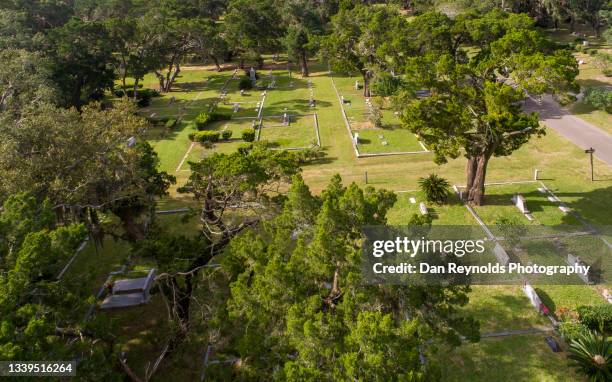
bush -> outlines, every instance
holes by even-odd
[[[593,306],[580,306],[577,310],[580,322],[591,330],[603,331],[604,333],[608,333],[612,332],[612,305],[608,304],[603,305]]]
[[[212,143],[217,142],[219,141],[220,133],[215,131],[200,131],[193,133],[189,134],[189,138],[191,141],[195,141],[201,143]]]
[[[589,51],[588,49],[588,54],[594,56],[598,54],[598,50],[596,49],[590,49]]]
[[[249,79],[251,78],[242,78],[239,83],[239,89],[242,90],[248,90],[252,89],[253,85],[251,80]]]
[[[171,129],[175,127],[177,123],[177,120],[175,119],[168,119],[165,124],[165,126],[167,129]]]
[[[230,120],[231,118],[231,114],[222,113],[218,112],[211,112],[209,116],[209,122],[219,121]]]
[[[145,107],[149,106],[151,102],[151,98],[153,97],[153,91],[149,89],[143,89],[137,93],[137,105],[140,107]],[[131,89],[126,91],[126,93],[129,98],[133,98],[134,97],[134,93],[133,89]]]
[[[569,358],[576,362],[578,368],[583,374],[587,376],[590,381],[609,381],[612,374],[612,342],[610,338],[604,335],[599,335],[593,332],[589,332],[573,340],[570,345],[569,352]]]
[[[113,91],[113,94],[117,97],[122,97],[126,94],[125,93],[124,91],[120,89],[117,89]]]
[[[255,130],[253,129],[245,129],[242,133],[242,139],[246,142],[253,142],[255,139]]]
[[[450,193],[450,183],[445,179],[435,174],[431,174],[427,177],[423,178],[419,178],[419,184],[421,189],[425,195],[428,202],[439,204],[443,204],[447,200]]]
[[[612,90],[604,88],[592,87],[586,90],[583,102],[597,109],[604,110],[609,113],[612,113]]]
[[[231,130],[224,130],[221,132],[221,136],[223,140],[229,140],[231,137],[233,133]]]
[[[588,333],[587,327],[580,323],[576,322],[561,322],[558,327],[558,329],[562,337],[567,343],[571,343],[571,341],[576,339],[585,334]]]
[[[210,121],[210,116],[209,114],[205,112],[201,112],[195,119],[195,124],[198,131],[204,130],[206,126]]]
[[[372,89],[376,95],[385,97],[394,95],[400,87],[402,82],[400,78],[392,76],[391,73],[383,72],[378,74],[374,81],[372,85]]]

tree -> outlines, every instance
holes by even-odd
[[[109,36],[104,26],[96,22],[84,22],[76,19],[72,19],[64,25],[49,32],[51,44],[48,48],[48,53],[53,61],[54,80],[61,91],[62,104],[66,106],[74,106],[78,109],[92,97],[97,98],[105,89],[112,89],[114,80],[114,72],[112,66],[113,58]]]
[[[86,221],[92,231],[102,229],[96,215],[100,211],[112,211],[122,218],[126,234],[132,241],[140,238],[139,230],[134,226],[136,217],[153,206],[155,196],[163,196],[174,178],[157,170],[158,158],[148,143],[130,145],[130,139],[139,140],[149,127],[146,120],[136,115],[134,104],[127,100],[116,104],[113,108],[102,110],[98,104],[84,107],[80,113],[73,109],[67,110],[45,105],[32,109],[15,122],[0,126],[0,197],[27,190],[39,200],[50,199],[58,215],[68,220]]]
[[[588,22],[596,33],[597,37],[601,37],[601,28],[603,25],[604,20],[602,16],[604,16],[607,9],[612,7],[609,3],[609,0],[584,0],[581,5],[580,10],[580,18],[585,21]]]
[[[370,7],[359,5],[351,9],[342,9],[332,19],[329,32],[321,43],[322,56],[327,59],[334,70],[351,73],[356,72],[362,75],[364,83],[364,97],[370,97],[370,88],[369,84],[375,70],[384,70],[393,69],[395,61],[398,57],[395,53],[402,44],[398,43],[402,39],[406,25],[406,19],[395,11],[387,7]]]
[[[287,26],[287,30],[284,41],[290,58],[296,60],[300,64],[302,77],[308,77],[309,73],[308,66],[308,55],[313,53],[316,40],[314,37],[321,34],[323,27],[320,16],[318,14],[318,10],[312,2],[302,0],[284,1],[283,16]]]
[[[203,59],[212,60],[218,72],[222,70],[220,63],[221,59],[227,55],[229,49],[226,42],[221,35],[222,28],[222,24],[219,23],[210,19],[202,18],[198,20],[194,36],[196,46],[195,50]]]
[[[174,330],[168,344],[157,358],[157,365],[175,351],[188,334],[192,324],[191,308],[200,275],[205,272],[206,267],[224,251],[232,239],[248,228],[260,224],[265,218],[274,214],[283,198],[279,193],[280,187],[287,183],[290,176],[299,171],[295,155],[289,152],[271,151],[257,144],[231,154],[214,154],[196,163],[190,163],[192,170],[189,180],[179,191],[193,196],[199,204],[199,219],[202,225],[201,234],[193,238],[169,234],[160,227],[156,226],[151,230],[146,240],[136,243],[134,248],[137,255],[149,257],[155,260],[159,273],[156,280],[168,308],[168,316]]]
[[[528,94],[560,93],[578,90],[575,78],[578,73],[576,61],[569,51],[558,50],[532,27],[533,22],[526,15],[515,15],[494,11],[464,22],[462,28],[452,34],[430,35],[430,39],[439,38],[442,42],[432,42],[436,47],[453,46],[452,40],[457,33],[468,34],[469,43],[480,47],[479,53],[469,57],[460,50],[426,49],[421,56],[411,57],[403,71],[406,77],[404,93],[395,101],[400,106],[403,125],[414,133],[434,152],[436,163],[442,163],[463,153],[467,159],[467,180],[466,197],[468,202],[479,205],[483,202],[487,166],[492,157],[509,155],[535,136],[545,134],[544,128],[539,125],[537,115],[523,113],[521,107]],[[431,94],[420,99],[414,92],[419,89],[427,89]],[[418,29],[423,15],[416,18],[410,25]]]
[[[16,118],[25,107],[39,103],[50,102],[54,99],[55,91],[53,82],[51,80],[51,73],[48,62],[39,53],[31,53],[25,50],[9,49],[0,51],[0,60],[3,64],[0,68],[0,114],[7,113],[7,117]]]
[[[252,375],[268,380],[426,380],[428,373],[421,365],[419,355],[421,347],[430,341],[445,340],[458,345],[460,333],[471,340],[478,340],[477,324],[459,314],[457,308],[467,302],[466,286],[445,288],[414,286],[369,285],[363,282],[361,274],[361,228],[365,225],[385,225],[385,215],[397,199],[392,192],[370,188],[363,190],[354,184],[344,187],[339,176],[335,176],[320,196],[313,196],[300,176],[295,175],[281,214],[252,230],[248,230],[233,240],[222,261],[222,266],[230,279],[231,296],[226,309],[220,310],[216,321],[230,338],[225,347],[218,350],[221,356],[239,357],[242,367],[234,370],[233,378],[238,379]],[[429,371],[435,375],[433,364]]]
[[[278,9],[275,5],[273,0],[231,0],[224,18],[225,34],[226,41],[233,52],[239,56],[240,62],[239,67],[244,69],[244,63],[247,58],[257,62],[259,67],[262,67],[263,63],[261,56],[264,52],[274,49],[278,46],[278,40],[282,35],[282,31],[280,27],[280,17]]]
[[[0,360],[6,361],[10,360],[73,359],[80,354],[88,354],[79,362],[77,374],[86,379],[97,380],[112,380],[117,376],[109,365],[116,356],[108,326],[104,327],[103,318],[96,318],[86,325],[78,324],[80,317],[75,317],[75,312],[80,312],[86,303],[88,291],[68,280],[57,280],[57,275],[85,237],[86,231],[81,224],[61,226],[56,225],[51,203],[44,201],[40,203],[32,196],[24,192],[8,197],[0,213],[0,291]]]
[[[427,177],[419,178],[419,184],[421,189],[426,196],[427,201],[438,204],[442,204],[446,202],[450,193],[450,186],[449,182],[445,179],[435,174],[431,174]]]

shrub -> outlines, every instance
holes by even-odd
[[[126,94],[125,93],[124,91],[120,89],[117,89],[113,91],[113,94],[117,97],[122,97]]]
[[[231,130],[224,130],[221,132],[221,136],[223,140],[229,140],[231,137],[233,133]]]
[[[450,186],[449,182],[445,179],[435,174],[431,174],[427,177],[423,178],[419,178],[419,184],[421,189],[425,195],[428,202],[439,204],[443,204],[447,200],[450,193]]]
[[[231,118],[231,114],[216,112],[211,112],[209,116],[209,122],[218,121],[230,120]]]
[[[177,120],[175,119],[168,119],[165,124],[165,126],[167,129],[171,129],[175,127],[177,123]]]
[[[195,119],[195,123],[197,130],[204,130],[206,126],[210,121],[210,116],[209,114],[205,112],[201,112]]]
[[[251,80],[249,79],[251,78],[242,78],[239,83],[239,89],[242,90],[248,90],[252,89],[253,85]]]
[[[595,87],[591,87],[586,90],[584,98],[584,103],[598,109],[607,111],[608,113],[612,113],[612,90],[604,88]]]
[[[612,332],[612,305],[608,304],[603,305],[591,306],[580,306],[577,310],[580,322],[590,329],[593,330],[603,331],[604,333],[608,333]]]
[[[376,95],[385,97],[394,95],[399,88],[402,82],[400,78],[392,76],[391,73],[383,72],[378,74],[372,85],[372,89]]]
[[[590,49],[589,51],[588,49],[588,54],[593,56],[598,54],[598,50],[596,49]]]
[[[246,142],[253,142],[255,139],[255,130],[253,129],[244,129],[242,133],[242,139]]]
[[[588,333],[588,329],[583,324],[576,322],[561,322],[558,327],[558,329],[563,339],[568,343],[574,340],[587,333]]]
[[[193,133],[189,134],[189,139],[200,143],[212,143],[217,142],[219,141],[220,133],[216,131],[200,131]]]
[[[612,340],[604,335],[599,335],[593,332],[590,332],[580,336],[576,339],[572,340],[569,350],[569,358],[573,360],[577,365],[578,369],[592,381],[609,381],[612,375]]]

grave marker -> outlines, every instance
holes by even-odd
[[[424,203],[422,201],[419,205],[419,209],[421,214],[424,215],[428,215],[429,213],[428,209]]]
[[[513,202],[520,212],[524,214],[529,214],[530,212],[527,207],[525,198],[523,196],[519,194],[515,194],[512,199]]]

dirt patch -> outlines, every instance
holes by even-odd
[[[351,129],[353,130],[357,130],[374,129],[374,127],[372,123],[368,121],[364,121],[366,122],[351,122]]]

